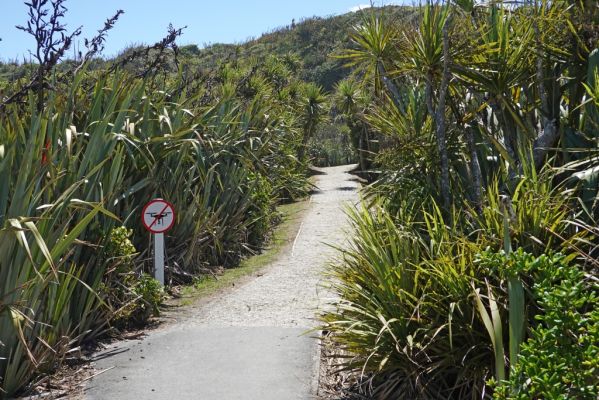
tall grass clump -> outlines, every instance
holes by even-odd
[[[337,105],[350,125],[365,133],[363,142],[371,142],[371,172],[363,206],[349,213],[352,225],[350,242],[330,271],[329,281],[338,297],[335,310],[322,315],[323,329],[331,332],[331,340],[339,346],[340,368],[350,371],[367,394],[379,399],[594,398],[599,381],[595,362],[597,273],[597,77],[599,67],[597,8],[589,4],[554,1],[514,4],[461,2],[430,2],[413,9],[412,17],[396,20],[383,9],[371,9],[350,33],[350,47],[340,56],[356,68],[355,77],[337,86]]]
[[[325,315],[323,329],[333,333],[332,339],[346,354],[341,363],[342,367],[355,372],[364,378],[371,379],[375,389],[373,395],[378,398],[463,398],[473,392],[481,392],[490,371],[485,362],[490,355],[484,330],[471,328],[472,324],[480,325],[470,298],[472,292],[471,281],[478,278],[472,263],[476,247],[450,242],[438,243],[421,237],[410,223],[397,226],[395,218],[378,205],[350,213],[354,235],[349,247],[342,252],[342,261],[334,266],[331,272],[333,291],[341,297],[336,310]],[[431,252],[440,253],[436,245],[446,249],[434,259],[425,256]],[[446,235],[443,225],[435,233],[439,239]]]
[[[522,181],[507,204],[507,211],[494,201],[487,201],[480,215],[474,218],[469,212],[454,210],[451,220],[464,222],[452,226],[434,201],[428,200],[426,205],[415,204],[396,213],[390,212],[384,199],[373,200],[372,205],[349,211],[352,236],[349,246],[342,248],[340,260],[331,269],[329,277],[333,290],[339,297],[335,311],[323,315],[323,329],[332,332],[332,339],[343,351],[340,367],[354,372],[374,388],[372,394],[375,398],[436,399],[482,398],[493,390],[488,384],[496,379],[506,379],[505,370],[516,361],[521,340],[512,336],[532,327],[536,316],[546,312],[538,303],[538,296],[527,295],[544,269],[535,263],[533,253],[540,257],[562,251],[566,262],[585,257],[577,251],[593,236],[580,223],[574,224],[567,206],[574,199],[567,193],[561,193],[542,184]],[[527,262],[491,262],[505,251],[506,243],[518,249],[518,254],[531,254]],[[497,193],[490,187],[487,193],[494,198]],[[515,284],[523,284],[524,290],[516,291]],[[593,340],[589,332],[586,340]],[[507,221],[507,232],[502,221]],[[584,284],[581,290],[589,290]]]
[[[88,284],[101,280],[102,271],[85,271],[81,259],[91,252],[89,244],[80,239],[102,212],[108,219],[117,219],[98,202],[86,201],[83,195],[89,182],[96,179],[102,165],[96,165],[70,181],[64,172],[51,167],[50,154],[42,153],[55,127],[50,115],[33,113],[28,117],[22,117],[12,110],[2,123],[0,130],[1,155],[0,172],[2,179],[0,220],[2,257],[0,261],[0,274],[2,285],[0,295],[0,374],[2,390],[9,395],[14,393],[38,371],[50,371],[55,365],[77,341],[88,333],[94,317],[102,302],[98,295]]]
[[[289,95],[291,87],[302,88],[304,83],[293,78],[278,58],[246,65],[226,64],[222,71],[194,71],[172,70],[174,53],[166,48],[153,47],[146,57],[157,54],[169,60],[123,66],[123,59],[103,69],[91,69],[89,62],[74,70],[59,71],[50,65],[44,80],[52,80],[52,89],[39,94],[23,80],[9,83],[16,96],[2,98],[0,118],[0,291],[0,399],[20,393],[41,374],[52,372],[73,349],[107,331],[143,323],[158,310],[164,291],[151,277],[149,238],[139,222],[142,206],[150,199],[162,196],[174,204],[178,216],[174,229],[168,232],[167,284],[184,282],[195,275],[209,273],[212,268],[235,267],[244,256],[259,252],[277,220],[275,205],[302,197],[308,192],[306,162],[295,157],[305,146],[305,121],[310,118],[310,130],[315,130],[321,117],[307,113],[305,99]],[[276,86],[272,78],[273,63],[279,65]],[[198,80],[187,79],[193,73]]]

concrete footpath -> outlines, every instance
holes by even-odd
[[[325,175],[318,176],[317,186],[320,190],[311,197],[311,206],[306,213],[295,241],[277,260],[265,269],[263,274],[254,278],[230,291],[198,306],[192,306],[184,319],[150,332],[144,339],[116,343],[97,355],[93,366],[99,371],[107,370],[91,380],[85,390],[85,399],[132,399],[271,400],[317,399],[319,353],[315,333],[306,333],[317,325],[315,315],[329,303],[327,291],[321,286],[322,273],[335,253],[330,244],[343,244],[347,221],[342,208],[349,203],[354,204],[358,201],[357,184],[347,172],[351,166],[324,168]]]

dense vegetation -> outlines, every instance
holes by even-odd
[[[494,2],[458,1],[420,6],[416,18],[393,19],[383,9],[364,17],[351,34],[351,44],[342,55],[360,77],[337,84],[336,101],[348,126],[360,139],[361,165],[368,166],[373,183],[366,188],[364,206],[350,213],[353,229],[351,242],[329,274],[332,286],[339,297],[336,309],[323,315],[323,327],[337,346],[342,368],[353,372],[366,396],[383,399],[597,399],[599,384],[599,336],[597,246],[598,191],[597,140],[599,133],[599,9],[595,1],[539,1],[507,6]]]
[[[50,29],[60,27],[64,0],[31,2],[32,17],[41,15],[46,25],[22,27],[38,39],[40,54],[34,63],[0,65],[0,397],[17,394],[35,377],[55,369],[74,348],[108,330],[144,321],[156,311],[164,291],[150,276],[148,237],[138,224],[142,203],[159,196],[172,200],[178,212],[177,225],[169,234],[167,280],[186,280],[215,266],[234,267],[244,255],[259,250],[276,221],[275,204],[302,197],[309,188],[306,178],[308,161],[324,166],[356,161],[364,177],[370,179],[362,207],[349,212],[353,227],[352,240],[330,272],[331,284],[339,299],[334,310],[321,317],[343,359],[341,367],[352,372],[367,395],[377,398],[434,399],[597,399],[599,383],[599,333],[597,257],[599,96],[599,9],[594,1],[542,1],[506,7],[499,3],[481,5],[469,0],[411,8],[389,7],[331,18],[303,20],[241,45],[176,46],[181,31],[170,27],[167,37],[156,45],[132,47],[111,61],[98,58],[107,31],[118,21],[118,12],[89,44],[87,53],[72,60],[63,59],[76,33],[49,35]]]
[[[326,92],[332,92],[338,83],[353,73],[353,69],[341,58],[337,57],[351,44],[348,33],[360,20],[366,11],[360,11],[337,16],[309,18],[281,27],[259,37],[240,44],[213,44],[203,48],[193,44],[177,47],[177,58],[174,52],[166,52],[162,54],[162,70],[172,74],[180,73],[184,80],[198,80],[208,84],[208,77],[216,70],[228,65],[253,65],[273,56],[282,61],[289,73],[301,81],[314,83]],[[312,162],[317,166],[337,165],[348,160],[354,162],[357,156],[350,145],[353,141],[357,147],[359,138],[355,133],[348,136],[342,114],[337,104],[327,104],[327,110],[333,123],[318,129],[315,134],[319,139],[310,143],[310,154],[314,156]],[[88,59],[87,66],[88,71],[110,68],[117,64],[123,69],[133,74],[143,74],[148,63],[156,58],[157,49],[151,49],[152,57],[144,57],[147,49],[144,45],[135,45],[124,49],[115,59],[104,59],[95,54]],[[3,83],[28,77],[36,66],[28,63],[23,64],[17,61],[0,62],[0,89]],[[387,7],[387,13],[394,19],[414,14],[411,8]],[[56,66],[56,70],[64,72],[77,66],[82,56],[78,56],[73,59],[66,59]],[[340,140],[343,144],[342,149],[333,145]]]
[[[88,53],[76,60],[61,60],[78,31],[67,34],[60,22],[66,11],[63,1],[30,1],[30,24],[22,28],[39,40],[36,63],[21,67],[22,75],[1,82],[0,94],[0,399],[18,393],[36,376],[54,370],[76,347],[108,330],[142,322],[157,311],[164,290],[151,276],[149,236],[139,225],[141,207],[151,198],[162,197],[174,203],[178,216],[174,229],[168,233],[167,281],[180,282],[210,271],[213,266],[233,267],[246,255],[259,250],[277,221],[275,205],[305,196],[308,190],[306,145],[327,114],[322,88],[298,79],[286,59],[274,55],[260,59],[224,62],[211,71],[176,68],[176,39],[182,32],[171,27],[165,40],[119,59],[99,63],[95,55],[102,48],[106,33],[120,16],[118,12],[89,44]]]

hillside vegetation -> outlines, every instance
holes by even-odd
[[[243,63],[254,60],[262,60],[272,56],[283,57],[299,79],[322,86],[327,91],[331,91],[335,84],[350,74],[352,70],[344,65],[345,61],[334,56],[350,45],[348,32],[359,23],[366,10],[335,16],[306,18],[264,34],[257,38],[238,44],[212,44],[203,48],[193,44],[178,47],[179,61],[183,67],[195,70],[211,71],[224,64],[231,62]],[[0,80],[12,80],[25,76],[30,67],[14,62],[0,63]],[[89,68],[101,68],[112,62],[124,59],[133,52],[141,50],[145,47],[141,45],[125,49],[113,60],[94,59]],[[390,17],[398,19],[407,14],[415,14],[411,8],[389,6],[385,8]],[[63,61],[65,67],[73,61]]]
[[[287,58],[289,62],[296,64],[298,77],[305,81],[312,82],[321,86],[327,91],[333,90],[335,84],[350,74],[352,69],[346,66],[346,61],[337,57],[342,51],[350,46],[350,38],[348,34],[354,26],[358,25],[367,11],[362,10],[337,16],[309,18],[294,22],[290,25],[276,29],[257,38],[241,44],[215,44],[200,50],[196,45],[184,46],[180,49],[183,55],[194,55],[189,60],[201,67],[210,69],[227,60],[263,59],[271,55]],[[390,18],[397,19],[414,14],[411,8],[390,6],[385,8],[386,12]]]

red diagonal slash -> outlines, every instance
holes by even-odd
[[[162,215],[162,214],[169,206],[170,205],[166,204],[162,211],[159,213],[154,217],[154,220],[151,225],[149,225],[150,230],[152,227],[158,220]]]

